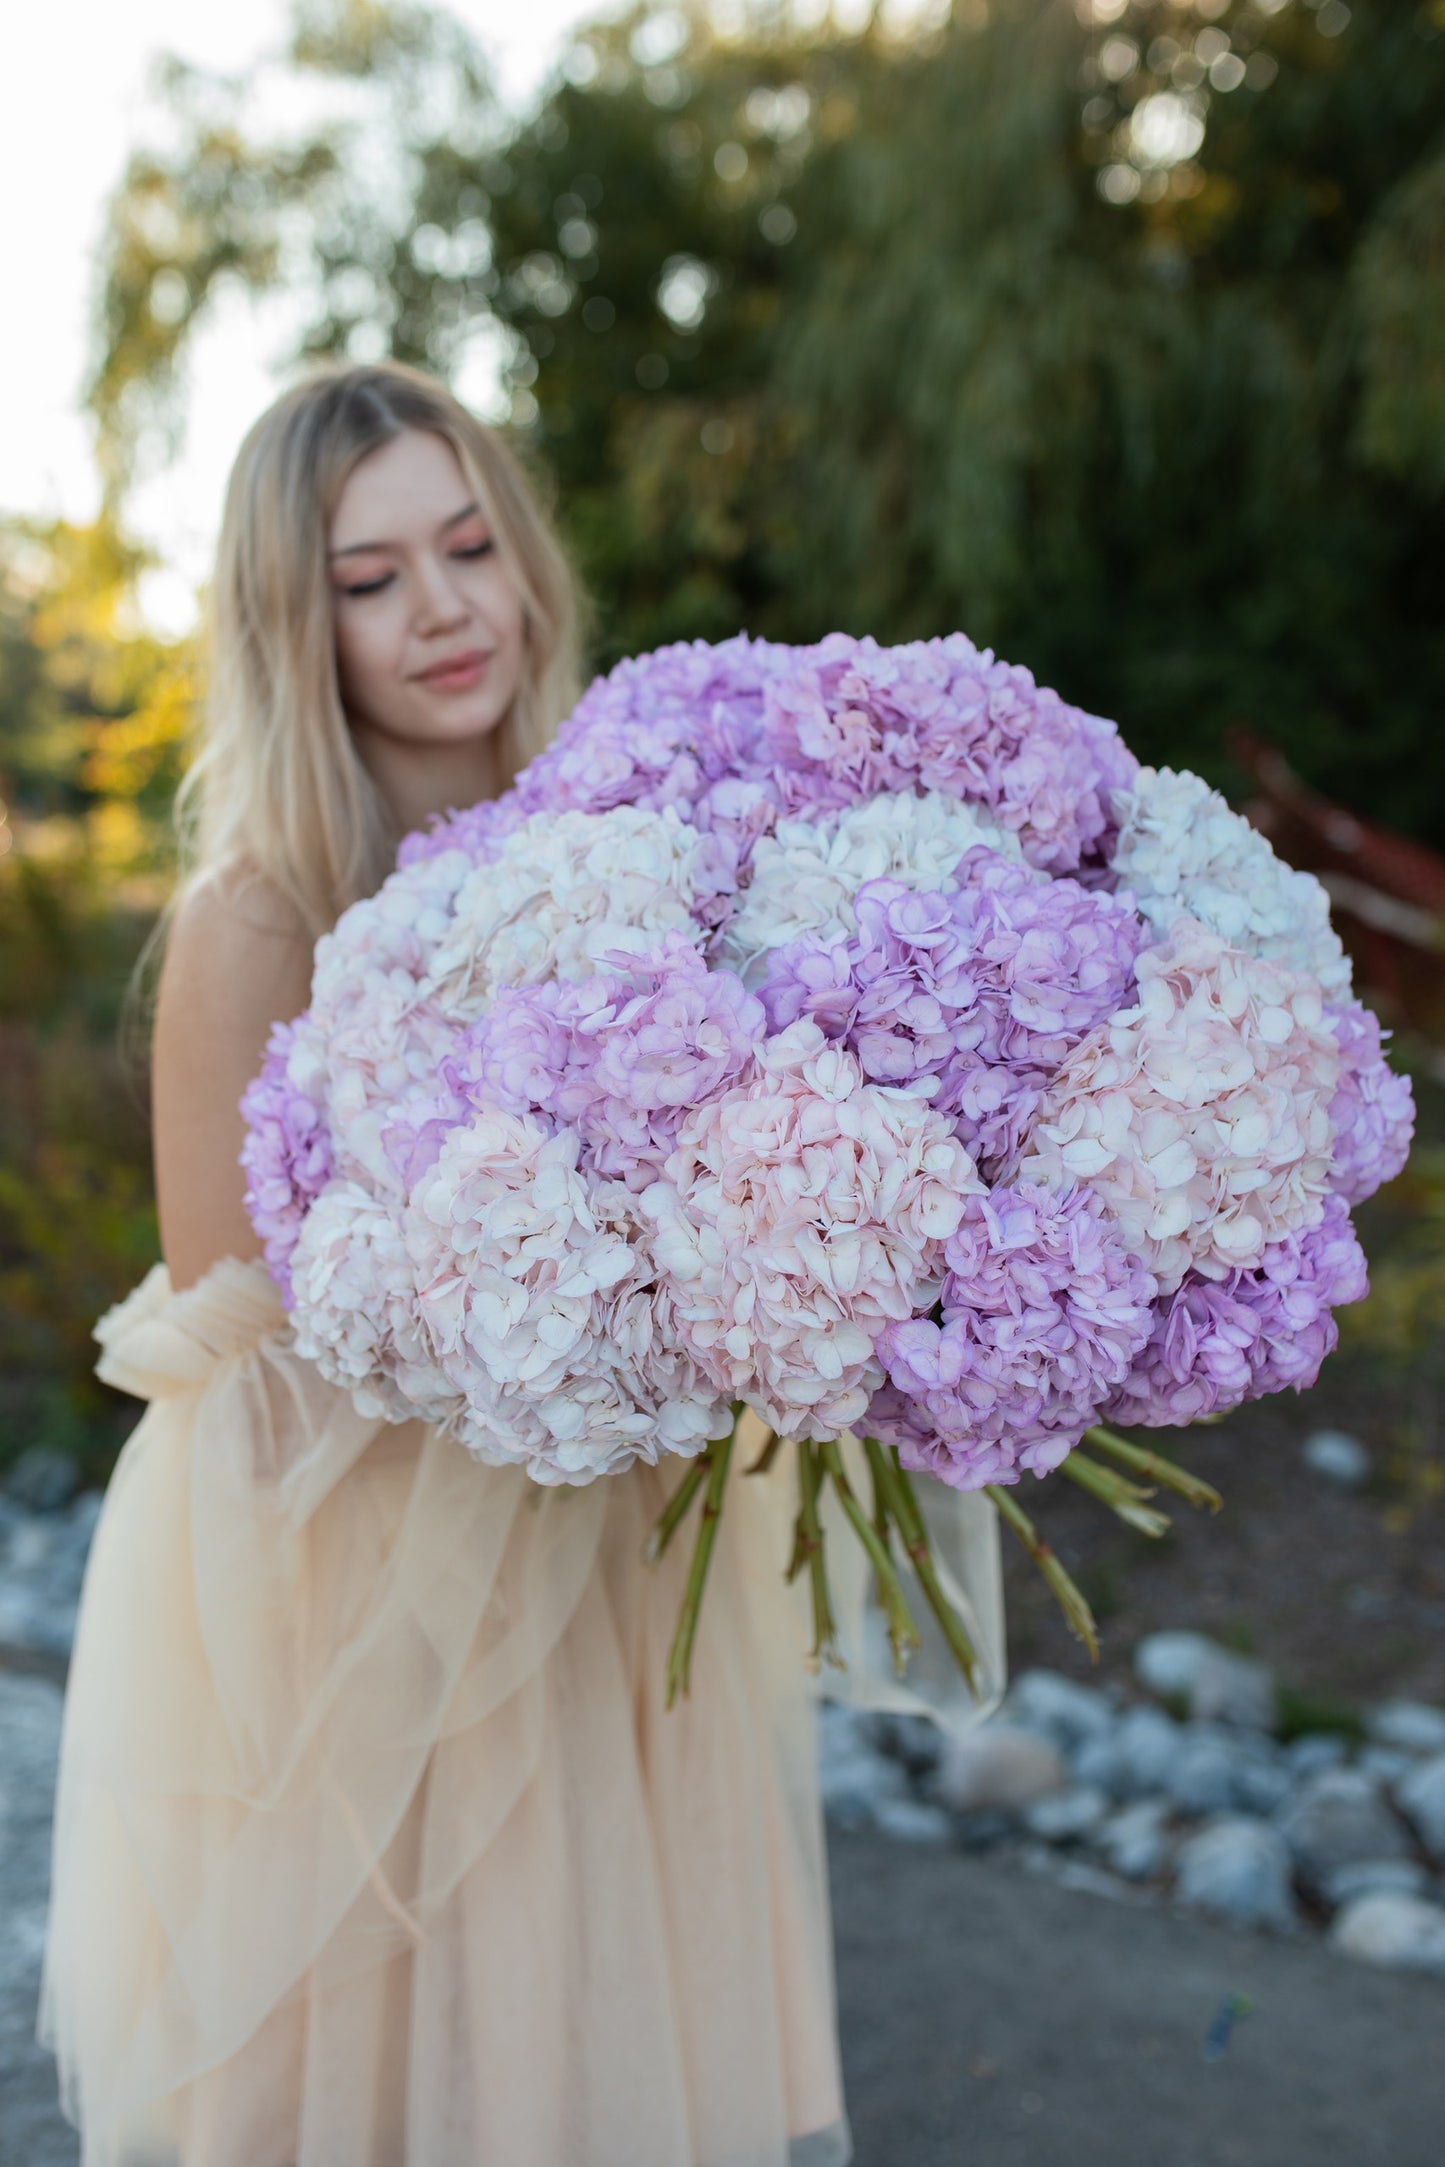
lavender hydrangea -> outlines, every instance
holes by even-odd
[[[772,1028],[781,1029],[803,1014],[857,1054],[866,1075],[881,1083],[931,1083],[934,1106],[949,1115],[986,1172],[995,1173],[1016,1155],[1045,1085],[1087,1033],[1129,1001],[1142,935],[1138,919],[1122,902],[1065,878],[1043,882],[985,847],[974,846],[958,862],[951,892],[914,891],[891,879],[866,882],[853,899],[858,931],[842,943],[807,939],[772,953],[760,993]]]
[[[1326,1018],[1341,1053],[1340,1077],[1329,1111],[1335,1139],[1329,1177],[1331,1186],[1351,1204],[1365,1200],[1400,1172],[1407,1160],[1414,1129],[1415,1107],[1409,1080],[1391,1070],[1384,1055],[1379,1018],[1356,1001],[1327,1006]]]
[[[888,792],[935,790],[988,809],[1003,828],[1017,837],[1027,862],[1051,872],[1073,871],[1113,836],[1112,791],[1129,786],[1138,767],[1110,724],[1067,704],[1020,667],[1004,663],[960,634],[893,647],[835,632],[769,683],[764,699],[762,746],[781,798],[790,811],[835,809]]]
[[[1342,1197],[1331,1196],[1318,1223],[1267,1247],[1256,1268],[1211,1281],[1193,1272],[1156,1309],[1149,1337],[1106,1410],[1110,1420],[1147,1426],[1180,1426],[1287,1387],[1300,1391],[1313,1384],[1338,1335],[1332,1310],[1363,1298],[1367,1290],[1366,1263]]]
[[[308,1012],[293,1021],[272,1025],[261,1071],[246,1087],[239,1105],[247,1129],[239,1159],[246,1174],[245,1205],[262,1242],[265,1261],[289,1309],[293,1298],[290,1263],[305,1217],[333,1175],[333,1152],[325,1108],[324,1066]]]
[[[1023,1183],[966,1199],[960,1225],[943,1246],[946,1271],[937,1313],[885,1328],[877,1345],[892,1391],[876,1397],[865,1420],[871,1432],[897,1444],[905,1467],[934,1474],[955,1489],[1015,1483],[1024,1471],[1042,1475],[1064,1459],[1127,1374],[1150,1330],[1157,1281],[1122,1244],[1096,1197],[1077,1186],[1054,1193]]]

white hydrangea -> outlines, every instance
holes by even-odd
[[[1330,921],[1328,893],[1314,876],[1283,864],[1266,838],[1199,777],[1189,772],[1145,767],[1130,788],[1112,793],[1120,832],[1112,863],[1121,885],[1132,891],[1141,915],[1163,935],[1178,915],[1189,914],[1241,950],[1312,974],[1332,998],[1348,993],[1351,967]]]
[[[1266,1246],[1317,1222],[1323,1211],[1334,1147],[1330,1110],[1340,1071],[1339,1053],[1314,978],[1242,952],[1191,918],[1176,919],[1167,943],[1144,952],[1138,963],[1139,1000],[1085,1037],[1048,1087],[1017,1176],[1056,1187],[1076,1180],[1096,1190],[1127,1244],[1172,1294],[1190,1268],[1214,1279],[1257,1265]]]
[[[304,1220],[290,1264],[294,1301],[292,1318],[297,1352],[317,1363],[328,1380],[348,1391],[360,1412],[400,1423],[416,1416],[441,1422],[455,1405],[455,1389],[434,1360],[418,1320],[415,1282],[402,1225],[382,1201],[353,1181],[337,1177],[322,1190]]]
[[[1019,842],[984,810],[937,790],[923,794],[886,792],[820,820],[798,818],[780,821],[771,836],[760,837],[754,849],[750,884],[720,938],[718,960],[755,987],[765,974],[768,952],[805,936],[839,941],[858,929],[852,900],[864,882],[887,876],[915,890],[946,889],[959,858],[972,846],[982,844],[1016,863],[1023,863]]]
[[[493,862],[474,868],[457,893],[451,927],[431,959],[429,988],[451,1015],[466,1017],[485,1007],[500,986],[534,984],[550,978],[580,980],[592,974],[609,948],[641,954],[663,933],[677,931],[700,943],[702,932],[692,910],[726,885],[718,843],[683,821],[671,806],[660,813],[626,805],[598,815],[574,811],[536,814],[507,838]]]
[[[621,1184],[588,1185],[578,1169],[578,1138],[570,1131],[552,1137],[531,1118],[492,1111],[453,1131],[411,1200],[406,1233],[422,1323],[457,1396],[443,1426],[488,1464],[522,1464],[539,1483],[585,1483],[640,1459],[655,1463],[663,1452],[689,1456],[731,1428],[731,1407],[684,1354],[629,1194]]]

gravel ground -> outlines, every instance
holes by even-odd
[[[1198,2167],[1438,2167],[1445,2114],[1445,1981],[1389,1975],[1346,1963],[1317,1942],[1277,1940],[1083,1892],[961,1853],[837,1831],[830,1836],[842,2036],[858,2167]],[[1203,2046],[1225,1998],[1249,1997],[1219,2056],[1206,2059]]]

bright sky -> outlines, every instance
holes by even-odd
[[[249,0],[248,6],[217,7],[181,0],[53,0],[4,9],[4,65],[0,69],[0,261],[4,262],[8,335],[0,352],[0,511],[89,517],[98,504],[89,425],[79,408],[94,303],[93,262],[105,205],[129,152],[147,134],[148,82],[155,55],[168,50],[204,67],[236,71],[282,41],[289,10],[285,0]],[[188,588],[204,572],[229,461],[243,430],[273,392],[277,327],[247,316],[215,325],[198,340],[191,368],[186,441],[176,465],[140,495],[135,507],[136,525],[159,545],[174,572],[153,582],[145,598],[151,614],[178,627],[189,617]],[[542,83],[570,24],[621,9],[600,0],[455,0],[454,9],[490,47],[500,87],[510,103],[525,103]]]

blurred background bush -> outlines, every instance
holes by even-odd
[[[545,484],[599,607],[595,666],[666,640],[748,631],[802,641],[839,626],[892,642],[962,628],[1119,724],[1142,758],[1196,768],[1240,801],[1260,782],[1239,746],[1261,739],[1331,823],[1341,807],[1411,848],[1409,880],[1363,862],[1398,916],[1362,958],[1398,936],[1439,980],[1445,797],[1445,3],[1432,0],[962,0],[840,31],[818,7],[647,4],[576,31],[543,98],[520,120],[500,107],[470,34],[441,7],[313,0],[298,7],[286,63],[223,79],[174,62],[162,74],[166,129],[136,147],[112,200],[98,272],[98,333],[89,393],[106,501],[92,526],[10,521],[0,536],[0,1460],[39,1438],[68,1445],[100,1478],[135,1413],[93,1381],[90,1325],[156,1255],[143,1072],[122,1061],[115,1032],[122,988],[170,876],[166,809],[186,754],[198,668],[191,643],[148,631],[135,602],[145,556],[127,536],[127,497],[175,444],[191,341],[221,296],[289,297],[296,354],[397,355],[469,384],[484,359],[492,404]],[[1437,1152],[1376,1217],[1379,1297],[1358,1329],[1359,1359],[1392,1364],[1415,1470],[1399,1492],[1428,1507],[1438,1471],[1443,1181]],[[1440,1065],[1418,967],[1379,994],[1440,1138]]]

